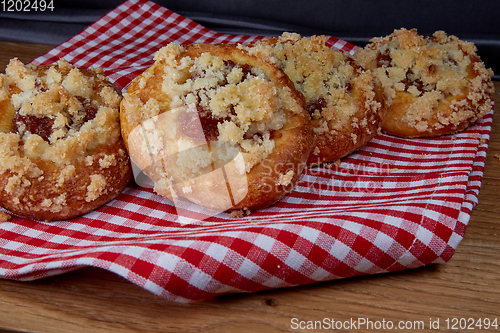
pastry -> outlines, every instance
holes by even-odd
[[[348,53],[335,50],[326,45],[328,37],[317,35],[309,37],[303,37],[294,33],[285,33],[278,37],[265,39],[251,45],[250,52],[257,54],[273,63],[277,64],[293,81],[297,89],[304,94],[308,111],[311,115],[315,136],[315,145],[308,159],[308,166],[312,166],[335,161],[350,154],[362,147],[378,133],[383,117],[381,103],[383,99],[380,92],[370,72],[364,70],[353,61]],[[271,46],[271,50],[266,50],[266,46]]]
[[[74,67],[64,59],[60,59],[57,64],[44,66],[25,65],[17,59],[12,59],[6,69],[5,74],[0,75],[0,205],[15,214],[32,219],[45,221],[69,219],[94,210],[112,200],[121,192],[132,177],[131,164],[120,132],[119,115],[119,105],[122,93],[96,69],[88,70]]]
[[[355,53],[354,59],[366,69],[373,71],[377,79],[383,87],[387,109],[382,129],[386,133],[405,138],[424,137],[432,137],[459,132],[465,129],[486,113],[491,110],[491,97],[494,89],[491,79],[493,73],[491,69],[487,69],[477,54],[475,45],[461,40],[454,36],[448,36],[442,31],[435,32],[431,38],[419,35],[416,29],[400,29],[385,37],[372,39],[370,44]]]
[[[154,183],[154,191],[175,202],[183,198],[207,208],[220,211],[253,210],[268,207],[291,191],[304,168],[313,143],[313,133],[303,98],[286,75],[278,68],[234,45],[194,44],[185,47],[172,43],[161,49],[154,55],[155,63],[131,83],[121,104],[121,120],[122,132],[132,160]]]

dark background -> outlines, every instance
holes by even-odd
[[[384,36],[399,28],[417,28],[421,35],[430,35],[437,30],[443,30],[449,34],[475,43],[482,60],[495,71],[495,79],[500,79],[500,51],[500,1],[495,0],[467,1],[441,1],[361,0],[302,0],[156,0],[155,2],[218,32],[235,34],[266,35],[277,35],[284,31],[298,32],[304,35],[319,34],[331,35],[362,47],[373,37]],[[122,0],[97,0],[71,1],[54,0],[54,11],[20,13],[3,11],[0,7],[0,40],[55,45],[62,43],[120,4]]]

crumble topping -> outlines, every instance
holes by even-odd
[[[388,106],[391,105],[397,93],[406,93],[409,99],[414,103],[402,120],[411,125],[421,132],[432,130],[427,122],[432,117],[436,116],[437,122],[432,125],[435,130],[450,124],[457,125],[472,118],[476,119],[481,117],[491,109],[489,101],[494,89],[490,79],[493,74],[492,69],[486,69],[476,54],[475,44],[463,41],[454,36],[448,36],[442,31],[435,32],[432,37],[420,36],[415,29],[410,30],[401,29],[394,31],[391,35],[381,38],[373,38],[370,44],[356,52],[354,58],[362,67],[372,70],[383,87]],[[451,100],[450,109],[440,110],[437,115],[436,107],[439,103]]]
[[[364,117],[361,121],[372,124],[375,120],[369,115],[378,112],[381,104],[375,100],[372,76],[368,73],[361,73],[361,69],[354,62],[347,53],[334,50],[326,46],[327,36],[319,35],[304,37],[298,34],[285,32],[279,37],[261,41],[249,48],[251,52],[262,56],[271,63],[276,63],[290,78],[294,82],[296,89],[303,93],[307,104],[307,109],[313,119],[315,135],[329,135],[336,136],[348,126],[359,128],[358,124],[352,119],[360,115]],[[352,89],[355,85],[365,93],[365,105],[357,105],[352,95]],[[359,136],[353,132],[354,136],[349,135],[355,145]],[[364,107],[371,112],[360,113],[360,107]]]
[[[293,170],[289,170],[286,174],[280,174],[279,177],[277,185],[281,185],[286,186],[290,185],[294,175],[294,171]]]
[[[103,175],[99,174],[94,174],[90,176],[91,181],[90,183],[87,187],[87,195],[85,199],[88,203],[94,200],[106,192],[107,183],[105,178]]]
[[[42,180],[52,177],[56,187],[61,187],[75,175],[77,165],[88,162],[89,154],[95,149],[104,145],[111,145],[120,140],[119,105],[121,98],[120,92],[112,86],[102,74],[102,70],[98,69],[87,70],[74,67],[64,59],[60,59],[56,65],[44,66],[25,65],[17,59],[12,59],[5,70],[5,74],[0,74],[0,174],[8,177],[5,191],[12,195],[12,200],[18,202],[35,180]],[[65,206],[67,198],[63,195],[41,200],[41,207],[54,212],[60,211]],[[96,174],[88,188],[87,201],[95,200],[104,190],[102,180]],[[100,160],[100,166],[103,170],[116,163],[113,156],[106,156]]]
[[[283,103],[283,92],[279,92],[271,81],[261,69],[245,64],[239,64],[208,53],[203,53],[197,57],[183,56],[184,47],[172,43],[161,49],[155,55],[157,74],[161,74],[161,82],[152,71],[146,72],[138,79],[137,86],[138,90],[124,96],[123,107],[138,110],[127,114],[129,123],[142,124],[142,128],[147,132],[148,142],[142,144],[154,154],[162,152],[161,156],[167,156],[165,149],[168,149],[165,140],[172,140],[176,142],[177,164],[194,172],[199,171],[210,163],[212,153],[206,149],[192,147],[208,141],[225,141],[239,146],[243,154],[247,171],[274,151],[273,131],[281,129],[286,121],[284,108],[288,105]],[[160,123],[158,116],[164,117],[165,112],[175,114],[167,117],[177,126],[167,125],[168,135]],[[140,92],[153,87],[158,88],[157,96]],[[176,113],[171,111],[193,105],[185,112]],[[198,118],[202,126],[200,138],[200,129],[195,128]]]
[[[10,220],[11,218],[12,217],[8,214],[2,211],[0,211],[0,222],[6,222]]]
[[[99,160],[99,164],[102,169],[108,168],[116,165],[117,161],[114,155],[105,155],[100,159]]]

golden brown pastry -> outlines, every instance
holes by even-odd
[[[384,38],[375,38],[364,48],[358,50],[354,56],[357,62],[367,69],[372,70],[383,87],[387,106],[387,113],[382,128],[387,133],[406,138],[419,137],[432,137],[459,132],[463,130],[480,118],[491,109],[491,96],[494,89],[491,79],[493,73],[491,69],[486,69],[476,52],[474,44],[460,40],[454,36],[448,36],[442,31],[435,32],[431,38],[419,35],[416,29],[409,30],[401,29]]]
[[[24,65],[17,59],[12,59],[6,69],[5,74],[0,75],[0,205],[18,215],[37,220],[59,220],[72,218],[91,211],[114,199],[124,188],[132,176],[130,161],[120,134],[119,115],[120,91],[96,70],[78,69],[62,59],[55,65],[45,66]]]
[[[278,37],[262,40],[252,45],[250,52],[257,54],[277,64],[291,78],[297,89],[304,94],[307,105],[307,109],[311,116],[315,134],[315,145],[308,159],[308,165],[312,166],[328,162],[333,162],[361,148],[379,132],[382,119],[381,105],[382,97],[379,90],[375,85],[371,73],[365,71],[353,61],[347,53],[334,50],[326,45],[327,36],[317,36],[305,37],[292,33],[285,33]],[[272,47],[270,57],[266,45]]]
[[[184,47],[172,43],[156,52],[154,65],[134,80],[128,89],[121,104],[121,119],[122,133],[133,161],[155,182],[154,191],[176,202],[180,198],[185,198],[202,206],[216,210],[253,210],[266,207],[276,202],[292,189],[303,170],[313,142],[313,134],[303,97],[281,70],[233,45],[194,44]]]

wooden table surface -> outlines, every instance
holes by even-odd
[[[0,281],[0,332],[244,332],[328,331],[340,325],[356,332],[379,331],[407,331],[493,332],[500,331],[500,220],[500,122],[494,120],[479,203],[474,210],[464,238],[451,260],[445,264],[437,264],[407,271],[319,283],[306,286],[249,294],[229,295],[190,305],[173,304],[111,273],[96,268],[86,268],[70,273],[31,282]],[[3,71],[10,58],[17,57],[26,63],[50,50],[53,46],[0,42],[0,67]],[[495,82],[496,119],[500,110],[500,82]],[[407,326],[407,330],[398,329],[398,325]],[[489,319],[490,329],[485,329]]]

